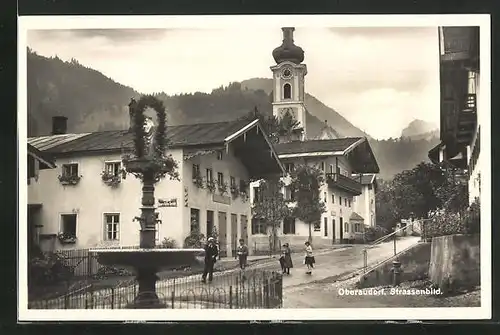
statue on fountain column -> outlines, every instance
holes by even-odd
[[[144,137],[145,151],[145,157],[149,158],[153,158],[155,152],[154,148],[155,142],[154,134],[155,136],[156,127],[151,117],[147,116],[145,117],[144,126],[144,133],[145,139]]]

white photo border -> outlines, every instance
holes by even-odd
[[[257,310],[197,309],[134,310],[35,310],[27,308],[27,250],[25,246],[27,233],[27,186],[26,173],[19,173],[18,272],[18,321],[169,321],[266,320],[398,320],[491,319],[492,290],[491,266],[491,112],[480,113],[482,155],[479,163],[482,168],[481,213],[481,226],[480,249],[481,307],[403,308],[349,308],[327,309],[265,309]],[[246,23],[250,26],[257,25],[279,30],[282,26],[308,27],[427,27],[450,26],[480,26],[480,60],[481,72],[480,81],[481,89],[480,104],[485,111],[491,111],[491,43],[490,14],[464,14],[462,15],[326,15],[250,16],[239,15],[229,16],[23,16],[18,18],[18,109],[19,167],[25,167],[27,163],[27,34],[28,30],[77,29],[101,29],[112,28],[116,29],[177,28],[229,28],[235,25],[240,26]]]

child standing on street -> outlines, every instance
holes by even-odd
[[[244,239],[239,239],[239,245],[237,249],[237,253],[239,260],[239,265],[241,270],[244,270],[247,264],[248,248],[245,244],[244,241]]]
[[[290,275],[290,268],[293,268],[293,264],[291,256],[291,250],[288,243],[285,243],[283,246],[283,259],[282,268],[284,275],[285,273],[289,275]]]
[[[307,272],[305,273],[311,275],[312,273],[312,269],[314,268],[315,260],[313,253],[312,247],[309,242],[310,241],[306,241],[305,244],[306,247],[305,250],[306,253],[304,263],[307,267]]]
[[[246,279],[245,274],[245,269],[247,264],[248,248],[245,244],[243,238],[239,239],[239,245],[237,249],[237,255],[239,259],[240,272],[241,272],[243,282]]]

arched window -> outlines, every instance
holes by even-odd
[[[283,98],[286,99],[291,99],[291,85],[288,83],[286,83],[283,87]]]

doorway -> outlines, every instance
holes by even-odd
[[[237,214],[231,214],[231,240],[232,250],[232,254],[236,259],[236,254],[238,242],[238,228],[237,221],[238,219]]]
[[[227,255],[227,213],[225,212],[218,212],[218,225],[219,229],[218,234],[219,234],[218,238],[219,246],[219,253],[220,257],[226,257]]]
[[[344,228],[343,220],[342,216],[339,220],[340,225],[339,229],[340,227],[340,243],[343,243],[343,236]]]
[[[335,220],[336,219],[332,218],[332,243],[333,245],[335,243],[336,233]]]
[[[207,210],[206,229],[206,234],[207,238],[211,236],[212,236],[214,225],[214,212],[210,210]]]

